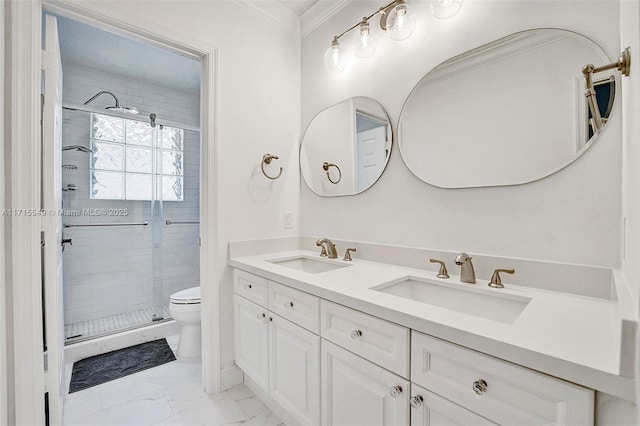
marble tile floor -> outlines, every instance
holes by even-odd
[[[219,394],[207,395],[201,390],[201,363],[172,362],[81,391],[66,396],[63,417],[63,426],[144,426],[247,425],[278,426],[283,424],[245,385],[240,385]],[[171,347],[175,350],[177,339],[168,338]],[[71,368],[70,364],[67,368],[67,379],[70,379]]]
[[[83,340],[87,338],[115,332],[140,326],[151,324],[154,317],[154,310],[150,308],[140,310],[83,321],[66,324],[64,325],[66,343],[71,343],[78,340]],[[168,305],[163,307],[162,318],[170,318]]]

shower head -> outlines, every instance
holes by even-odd
[[[67,151],[74,150],[80,152],[88,153],[92,153],[93,151],[90,149],[86,147],[79,145],[69,145],[71,146],[66,146],[62,147],[62,151]]]
[[[127,113],[136,115],[140,113],[135,107],[129,107],[121,106],[117,97],[112,93],[108,91],[100,91],[95,95],[83,104],[86,105],[93,101],[100,96],[104,94],[108,94],[114,98],[115,104],[114,106],[106,107],[105,109],[112,111],[123,113]]]
[[[127,107],[116,105],[115,106],[107,107],[105,109],[116,112],[125,113],[127,113],[136,115],[140,112],[135,108],[131,107]]]

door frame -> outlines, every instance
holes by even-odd
[[[219,283],[225,263],[217,239],[219,224],[217,179],[218,125],[217,91],[218,87],[218,48],[212,45],[143,19],[118,16],[98,4],[65,0],[9,1],[11,20],[11,108],[9,145],[11,154],[9,208],[36,209],[40,204],[40,163],[42,154],[40,147],[40,87],[42,10],[48,11],[69,17],[95,26],[126,34],[201,59],[200,128],[201,152],[200,191],[200,269],[202,308],[203,370],[202,374],[204,390],[208,393],[220,392],[220,350]],[[15,424],[44,424],[44,395],[45,382],[43,365],[41,280],[40,263],[40,234],[41,222],[38,217],[10,216],[10,234],[9,249],[11,258],[9,272],[11,281],[13,346],[15,415]]]

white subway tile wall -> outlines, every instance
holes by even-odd
[[[153,211],[149,201],[90,200],[89,154],[76,151],[63,151],[63,165],[76,165],[78,169],[62,168],[63,190],[74,184],[76,191],[63,191],[64,224],[111,223],[115,222],[138,223],[148,221],[150,226],[74,227],[64,229],[64,237],[73,239],[73,245],[67,246],[63,254],[65,322],[66,329],[98,334],[103,332],[100,327],[87,327],[91,323],[103,319],[124,314],[157,309],[160,316],[165,316],[170,294],[183,289],[199,285],[199,224],[176,224],[167,226],[165,221],[180,222],[199,222],[199,132],[186,130],[185,135],[184,160],[184,201],[163,202],[161,210],[157,204]],[[63,98],[65,103],[81,104],[101,90],[113,92],[124,106],[136,107],[143,117],[155,112],[158,118],[192,126],[199,126],[199,94],[186,93],[69,63],[63,63]],[[88,113],[63,110],[63,146],[74,145],[89,146],[90,117]],[[106,94],[90,104],[97,107],[113,105],[113,99]],[[154,266],[156,273],[154,290]]]

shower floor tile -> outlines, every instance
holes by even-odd
[[[141,310],[120,314],[79,322],[69,324],[65,324],[65,338],[67,343],[73,342],[116,332],[150,324],[154,317],[154,310],[150,308]],[[167,306],[164,306],[162,316],[165,320],[171,317]]]

